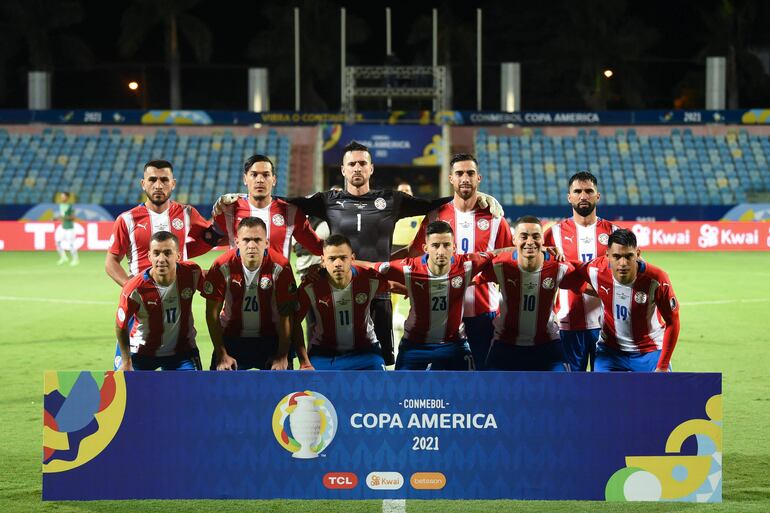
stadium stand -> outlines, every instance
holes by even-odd
[[[143,165],[148,160],[159,158],[172,161],[178,181],[175,198],[182,203],[211,204],[222,191],[240,191],[243,187],[240,174],[244,160],[254,153],[265,153],[275,162],[278,176],[276,195],[286,195],[289,191],[289,172],[292,152],[290,137],[272,130],[246,135],[235,134],[229,130],[211,130],[207,133],[180,133],[174,129],[164,129],[124,132],[120,129],[100,128],[98,132],[82,133],[72,128],[44,128],[31,131],[0,129],[0,204],[24,204],[51,201],[57,191],[68,190],[76,192],[79,202],[105,204],[131,204],[140,201],[137,180]]]
[[[770,190],[770,175],[767,171],[767,163],[770,158],[770,140],[766,134],[756,135],[744,130],[728,129],[722,134],[694,134],[690,128],[657,130],[657,135],[643,134],[632,128],[622,129],[572,129],[573,135],[546,134],[540,129],[524,129],[515,135],[508,135],[503,131],[479,128],[475,133],[474,146],[485,180],[486,190],[507,205],[558,205],[564,202],[564,188],[569,176],[579,170],[587,170],[599,177],[604,204],[631,205],[725,205],[746,202],[748,192]]]

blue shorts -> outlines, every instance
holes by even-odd
[[[494,336],[494,326],[493,322],[496,315],[495,311],[473,317],[464,317],[463,320],[468,341],[476,366],[476,370],[484,370],[486,358],[490,348],[491,342]]]
[[[166,371],[174,370],[179,371],[196,371],[202,369],[201,363],[198,350],[196,348],[194,351],[176,355],[166,356],[148,356],[135,353],[131,354],[132,363],[134,370],[141,371],[153,371],[159,369]]]
[[[473,358],[469,345],[467,341],[445,343],[419,344],[412,344],[406,339],[402,339],[395,366],[395,370],[475,370]]]
[[[653,351],[646,353],[634,353],[621,351],[607,346],[601,342],[597,344],[594,372],[655,372],[661,354],[660,350]]]
[[[228,355],[235,359],[237,363],[237,370],[246,370],[250,369],[269,370],[272,365],[272,361],[278,349],[278,342],[276,337],[234,338],[224,337],[223,342]],[[218,363],[215,358],[215,354],[212,355],[210,370],[215,370]]]
[[[566,362],[560,340],[554,340],[550,342],[533,346],[518,346],[498,341],[492,343],[486,364],[487,370],[530,371],[542,371],[565,372],[570,371],[570,365]]]
[[[576,331],[566,330],[560,331],[560,337],[566,359],[569,364],[572,371],[587,371],[589,364],[589,360],[592,370],[594,366],[596,346],[601,330],[597,329]]]
[[[357,351],[336,355],[327,355],[314,353],[311,349],[310,358],[311,363],[316,370],[385,370],[385,363],[383,357],[379,353],[371,351]]]

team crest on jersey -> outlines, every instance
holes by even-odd
[[[548,277],[544,279],[542,283],[542,287],[547,290],[550,290],[554,288],[555,284],[555,283],[553,279],[554,278]]]
[[[639,304],[643,304],[647,302],[648,297],[646,293],[639,291],[634,294],[634,301]]]
[[[184,226],[184,224],[182,220],[178,218],[174,218],[171,223],[174,229],[179,230],[181,230]]]
[[[117,312],[117,316],[118,318],[121,323],[125,321],[126,315],[124,309],[121,307],[119,307]]]
[[[204,291],[206,294],[210,294],[213,293],[213,285],[210,281],[206,281],[204,284]]]
[[[283,226],[285,225],[285,221],[284,217],[280,214],[277,214],[273,215],[272,220],[273,225],[278,226]]]
[[[463,278],[460,276],[456,276],[451,279],[451,286],[454,288],[460,288],[463,284]]]
[[[599,243],[603,245],[607,245],[609,237],[609,235],[605,233],[601,233],[600,235],[599,233],[598,239]]]
[[[489,229],[490,225],[489,221],[486,219],[479,219],[476,224],[477,224],[478,229],[483,230],[485,230],[484,231]]]
[[[382,210],[386,208],[386,203],[385,199],[381,198],[377,198],[374,203],[375,207],[380,210]]]
[[[193,289],[189,288],[185,288],[181,293],[181,297],[186,300],[191,298],[193,295]]]
[[[362,292],[355,295],[355,302],[360,305],[361,305],[365,304],[368,299],[368,294]]]
[[[265,276],[260,279],[260,280],[259,284],[261,289],[266,290],[272,287],[272,281],[270,277],[266,276]]]

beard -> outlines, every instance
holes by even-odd
[[[573,209],[581,216],[585,217],[593,213],[596,207],[596,203],[587,206],[573,205]]]
[[[150,194],[152,195],[148,195],[148,198],[151,203],[156,206],[161,206],[168,201],[169,196],[165,194],[164,194],[159,198],[161,199],[156,198],[154,194]]]

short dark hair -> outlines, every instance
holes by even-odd
[[[453,155],[449,163],[450,170],[454,164],[458,162],[468,161],[472,161],[478,169],[478,162],[474,155],[467,153],[460,153]]]
[[[350,141],[343,149],[343,154],[354,151],[363,151],[369,153],[371,159],[371,153],[368,147],[356,141]]]
[[[273,163],[270,158],[264,155],[260,154],[254,154],[247,159],[244,164],[243,174],[246,174],[253,165],[258,162],[266,162],[270,164],[271,168],[271,173],[275,176],[275,167]]]
[[[267,228],[265,223],[262,219],[258,217],[250,216],[251,217],[246,217],[241,220],[237,228],[238,232],[242,228],[248,228],[261,227],[267,233]]]
[[[608,239],[607,245],[608,247],[613,244],[617,244],[622,246],[637,248],[637,240],[635,234],[631,230],[625,229],[618,229],[611,234]]]
[[[150,160],[145,164],[143,169],[145,170],[149,167],[154,167],[160,169],[169,168],[173,172],[173,166],[169,161],[156,159],[157,160]]]
[[[426,240],[430,235],[435,234],[453,234],[454,232],[450,224],[445,221],[440,220],[431,222],[427,227],[426,234]]]
[[[332,234],[324,240],[323,244],[323,248],[331,247],[335,247],[345,245],[349,246],[352,251],[352,245],[349,239],[345,236],[341,234]]]
[[[168,231],[158,231],[153,234],[150,241],[164,242],[168,240],[172,240],[176,246],[177,250],[180,248],[179,240],[176,235]]]
[[[514,229],[520,224],[524,223],[535,224],[542,226],[541,220],[535,216],[529,215],[524,215],[516,219],[514,223]]]
[[[568,189],[571,188],[572,183],[576,181],[588,181],[592,182],[596,186],[598,186],[598,181],[595,175],[591,173],[586,171],[582,171],[574,174],[570,178],[568,184]]]

